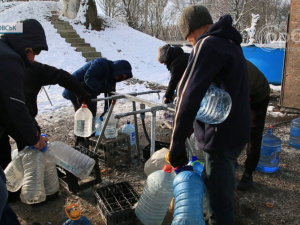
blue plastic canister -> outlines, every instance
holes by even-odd
[[[261,172],[268,173],[272,173],[276,172],[279,168],[279,156],[281,148],[282,141],[277,137],[273,134],[273,127],[268,127],[267,133],[263,136],[262,141],[261,149],[261,153],[257,168],[255,169]]]

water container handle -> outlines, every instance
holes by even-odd
[[[45,148],[44,146],[42,149],[40,149],[41,152],[45,152],[48,147],[48,143],[46,142]],[[37,149],[33,146],[30,146],[30,149]],[[48,136],[45,134],[41,134],[41,136],[46,137]]]
[[[79,204],[75,203],[76,204],[72,204],[68,206],[65,208],[65,212],[69,219],[73,220],[77,220],[80,219],[81,215],[81,210]],[[76,216],[70,214],[73,214],[70,212],[75,211],[79,213],[75,215]]]

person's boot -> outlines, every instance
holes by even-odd
[[[245,191],[249,190],[253,188],[253,181],[252,172],[245,171],[237,187],[237,190]]]

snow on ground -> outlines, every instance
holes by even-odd
[[[60,16],[60,19],[69,21],[78,34],[88,43],[102,53],[102,56],[110,60],[118,60],[122,59],[127,60],[131,63],[134,77],[140,80],[156,83],[167,86],[169,81],[170,75],[165,66],[156,61],[157,48],[166,43],[157,39],[133,29],[124,24],[107,17],[105,18],[107,27],[104,31],[94,31],[85,29],[85,27],[74,23],[74,21]],[[86,63],[80,52],[75,52],[75,48],[70,46],[56,31],[50,21],[53,11],[61,11],[61,2],[45,1],[31,1],[27,2],[9,2],[0,4],[0,22],[14,22],[30,18],[34,18],[40,21],[45,30],[46,35],[49,48],[47,52],[43,51],[40,55],[36,57],[37,61],[61,68],[71,73],[75,71]],[[61,95],[63,88],[57,85],[45,87],[51,99],[53,106],[50,103],[43,89],[38,98],[39,114],[56,114],[73,113],[70,102],[64,99]],[[117,84],[117,92],[122,93],[137,92],[150,90],[143,84],[139,83],[127,85],[125,81]],[[145,99],[156,102],[161,102],[161,98],[158,98],[157,94],[139,96]],[[130,103],[126,107],[131,111],[131,103],[123,99],[118,101],[117,108],[123,109],[126,102]],[[271,85],[271,88],[280,91],[281,86],[275,86]],[[184,51],[190,52],[191,48],[187,46],[183,46]],[[165,91],[162,91],[160,95],[162,97]],[[102,101],[97,105],[103,105]],[[273,111],[270,106],[269,111]]]

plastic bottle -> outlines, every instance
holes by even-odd
[[[46,200],[46,197],[44,185],[45,160],[45,154],[37,149],[31,149],[27,148],[22,151],[24,151],[24,155],[22,159],[24,171],[24,176],[23,185],[21,191],[20,198],[23,203],[30,204],[34,204],[42,202]]]
[[[55,163],[73,174],[81,179],[84,179],[88,177],[92,170],[95,164],[95,160],[84,154],[78,151],[66,144],[60,141],[53,141],[55,142],[48,143],[46,150],[44,152],[48,159],[49,159]]]
[[[95,123],[95,136],[99,136],[101,132],[102,128],[103,117],[100,116],[99,119],[98,117]]]
[[[175,178],[173,184],[173,189],[174,189],[173,193],[175,200],[174,212],[173,217],[172,225],[205,225],[203,214],[203,197],[205,190],[203,181],[200,175],[193,171],[186,170],[180,172]]]
[[[74,119],[74,134],[77,136],[84,137],[88,137],[92,134],[92,130],[93,116],[91,112],[87,107],[87,105],[83,104],[82,104],[81,108],[76,111]]]
[[[193,156],[189,163],[192,167],[193,165],[193,170],[201,176],[204,168],[204,163],[200,162],[196,156]],[[206,185],[204,185],[203,204],[203,211],[207,216],[209,209],[209,202],[207,190],[205,186]]]
[[[166,156],[169,152],[170,150],[166,148],[162,148],[162,149],[155,151],[149,159],[145,162],[144,169],[144,173],[148,176],[155,171],[163,169],[164,165],[168,164],[169,166],[170,164],[170,163],[166,161]],[[175,173],[174,171],[171,173]]]
[[[196,118],[198,120],[208,124],[218,124],[222,122],[226,119],[230,112],[232,104],[231,98],[229,94],[225,91],[213,85],[210,85],[204,97],[201,102],[200,108],[197,113]]]
[[[296,149],[300,150],[300,118],[296,118],[291,121],[291,127],[289,140],[288,144],[292,147],[296,148]]]
[[[279,168],[279,156],[281,148],[282,141],[277,137],[273,134],[273,127],[268,127],[267,133],[263,136],[262,141],[261,149],[261,153],[257,168],[255,169],[261,172],[268,173],[272,173],[276,172]]]
[[[18,149],[13,149],[15,150],[11,150],[11,158],[12,160],[16,157],[18,153]]]
[[[106,128],[104,132],[105,137],[108,138],[116,138],[118,134],[117,127],[117,121],[114,116],[112,113],[108,121]]]
[[[24,170],[23,166],[22,159],[24,155],[24,151],[20,151],[17,155],[8,165],[5,169],[4,171],[6,178],[6,184],[7,190],[11,192],[15,192],[19,190],[21,187],[23,183],[24,175]]]
[[[196,137],[195,139],[194,132],[190,137],[190,142],[193,149],[194,155],[197,156],[198,160],[199,160],[204,163],[205,161],[203,150],[199,149],[199,148],[197,144]]]
[[[204,164],[200,161],[198,159],[196,156],[192,156],[191,161],[190,159],[189,163],[187,164],[192,166],[194,171],[197,172],[201,177],[204,168],[203,165]]]
[[[150,174],[147,179],[142,193],[135,209],[135,213],[138,219],[145,225],[161,225],[164,219],[169,206],[173,196],[172,194],[173,190],[172,186],[175,175],[172,172],[172,165],[165,165],[165,167],[161,170],[156,171]]]
[[[131,125],[129,119],[126,124],[122,127],[122,133],[128,134],[130,137],[130,143],[132,151],[132,155],[136,155],[136,149],[134,148],[135,142],[135,129],[133,125]]]
[[[68,205],[65,209],[65,212],[67,215],[69,219],[64,222],[63,225],[91,225],[91,223],[86,217],[81,215],[81,213],[80,206],[77,204],[73,204],[69,206]]]
[[[44,183],[45,191],[46,195],[52,195],[59,191],[59,183],[57,171],[56,166],[56,164],[47,158],[46,159],[45,169],[44,178]]]

